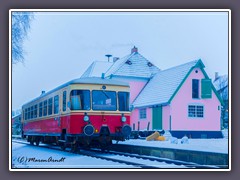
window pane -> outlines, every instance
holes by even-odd
[[[37,110],[38,106],[39,105],[35,105],[34,108],[34,118],[37,118],[37,112],[38,108]]]
[[[27,119],[27,107],[24,112],[25,112],[25,117],[24,117],[26,121]]]
[[[31,119],[31,115],[30,106],[28,109],[28,119]]]
[[[70,95],[71,105],[71,110],[90,110],[90,91],[88,90],[72,90]]]
[[[48,115],[51,115],[52,113],[52,99],[51,97],[48,101]]]
[[[119,109],[119,111],[129,111],[129,92],[118,92]]]
[[[63,94],[63,111],[66,111],[66,91],[64,91]]]
[[[39,117],[42,117],[42,113],[43,107],[42,107],[43,105],[42,101],[39,105]]]
[[[116,92],[112,91],[95,90],[93,92],[92,90],[93,106],[93,110],[108,110],[113,111],[117,110],[116,103]]]
[[[192,82],[192,98],[199,98],[199,80],[195,79],[193,79]]]
[[[33,106],[31,106],[31,119],[33,119]]]
[[[191,117],[195,117],[196,116],[195,111],[195,106],[191,105],[188,107],[188,116]]]
[[[198,117],[203,118],[204,116],[204,107],[203,106],[189,105],[188,108],[188,117]]]
[[[197,106],[197,117],[203,117],[203,106]]]
[[[44,116],[48,115],[47,114],[47,100],[45,100],[44,103]]]
[[[54,97],[54,114],[58,114],[59,110],[59,96],[58,95]]]
[[[142,119],[146,119],[146,108],[142,109],[139,110],[139,115],[140,117],[138,118]]]

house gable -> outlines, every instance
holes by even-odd
[[[203,91],[201,91],[203,85],[201,80],[211,80],[207,79],[200,67],[194,67],[190,72],[190,73],[172,100],[170,105],[169,105],[171,109],[168,118],[164,119],[165,124],[169,124],[169,119],[171,116],[171,130],[174,131],[219,131],[221,127],[221,123],[220,118],[221,115],[220,106],[221,105],[219,100],[215,94],[212,89],[210,89],[212,95],[207,98],[202,98]],[[193,82],[199,82],[196,84]],[[198,91],[195,91],[197,87]]]
[[[139,53],[138,52],[136,47],[135,49],[130,55],[126,56],[125,57],[118,60],[106,71],[105,76],[106,77],[110,77],[110,78],[114,76],[128,77],[147,78],[149,79],[150,78],[160,71],[161,70]]]
[[[90,77],[101,77],[103,72],[104,74],[113,64],[112,62],[102,61],[94,61],[87,69],[82,75],[81,78]]]
[[[170,104],[173,99],[186,80],[195,68],[199,68],[202,72],[206,80],[210,80],[210,79],[207,74],[205,70],[204,71],[205,66],[201,60],[202,59],[199,59],[195,66],[192,67],[186,75],[175,91],[171,97],[168,102]],[[213,84],[211,82],[211,90],[214,92],[221,104],[222,105],[224,104],[222,99],[217,92]]]

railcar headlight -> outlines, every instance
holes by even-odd
[[[121,118],[122,122],[126,122],[126,118],[123,113]]]
[[[84,116],[84,120],[85,122],[89,121],[89,117],[86,112]]]

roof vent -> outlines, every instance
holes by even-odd
[[[119,60],[119,57],[113,57],[113,62],[117,62],[115,61]]]
[[[135,46],[131,49],[131,53],[138,52],[138,48],[135,47]]]
[[[133,63],[129,60],[128,59],[125,63],[129,65],[131,65]]]
[[[109,63],[109,58],[113,56],[109,54],[107,54],[104,56],[108,57],[108,61]]]
[[[149,62],[146,64],[150,67],[152,67],[154,65],[150,62]]]

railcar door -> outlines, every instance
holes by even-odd
[[[63,88],[65,89],[62,89],[59,95],[59,128],[60,126],[62,132],[63,129],[67,129],[68,122],[68,118],[67,114],[69,111],[68,104],[67,106],[68,98],[68,93],[67,88]]]

